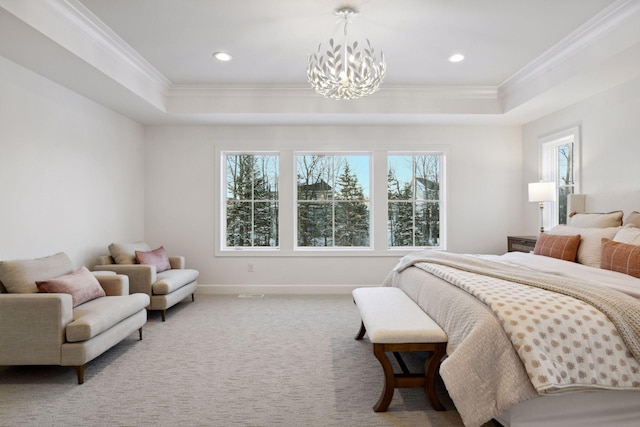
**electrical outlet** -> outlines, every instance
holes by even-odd
[[[254,272],[254,267],[252,263],[249,263],[248,266],[248,270],[246,271],[250,272]]]

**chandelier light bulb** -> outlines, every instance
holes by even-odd
[[[348,38],[348,25],[357,13],[353,8],[341,8],[334,13],[340,17],[344,24],[343,37],[341,41],[329,40],[329,48],[323,52],[322,42],[318,47],[317,52],[309,55],[307,72],[308,80],[317,93],[325,97],[340,100],[354,99],[369,95],[377,91],[386,73],[386,64],[384,58],[384,54],[380,51],[380,59],[376,59],[376,52],[367,38],[365,48],[359,48],[358,41],[350,42]]]

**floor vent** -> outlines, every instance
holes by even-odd
[[[264,294],[240,294],[239,293],[238,298],[263,298],[264,296]]]

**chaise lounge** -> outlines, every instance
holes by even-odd
[[[44,258],[7,261],[0,261],[0,366],[23,365],[49,365],[72,366],[76,368],[78,384],[84,383],[84,369],[85,365],[138,330],[141,341],[142,327],[147,321],[146,307],[149,303],[149,296],[139,293],[129,295],[128,276],[105,272],[92,274],[85,266],[75,272],[72,262],[65,253],[61,252]]]

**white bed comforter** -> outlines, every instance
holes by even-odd
[[[608,319],[596,310],[573,298],[526,286],[514,287],[506,281],[453,270],[449,267],[420,262],[420,257],[413,253],[409,259],[403,259],[386,280],[386,284],[400,287],[440,324],[449,337],[448,357],[443,363],[440,371],[449,392],[467,426],[481,425],[516,403],[536,397],[540,393],[597,388],[631,389],[640,387],[638,372],[640,365],[630,354]],[[589,278],[608,283],[612,287],[636,296],[640,293],[640,280],[624,275],[524,253],[511,253],[503,256],[484,256],[480,257],[511,264],[522,271],[533,269],[573,278]],[[548,300],[550,305],[538,307],[546,313],[528,314],[527,301]],[[571,319],[578,310],[578,319]],[[431,274],[425,274],[420,269],[428,270]],[[454,288],[448,282],[457,282]]]

